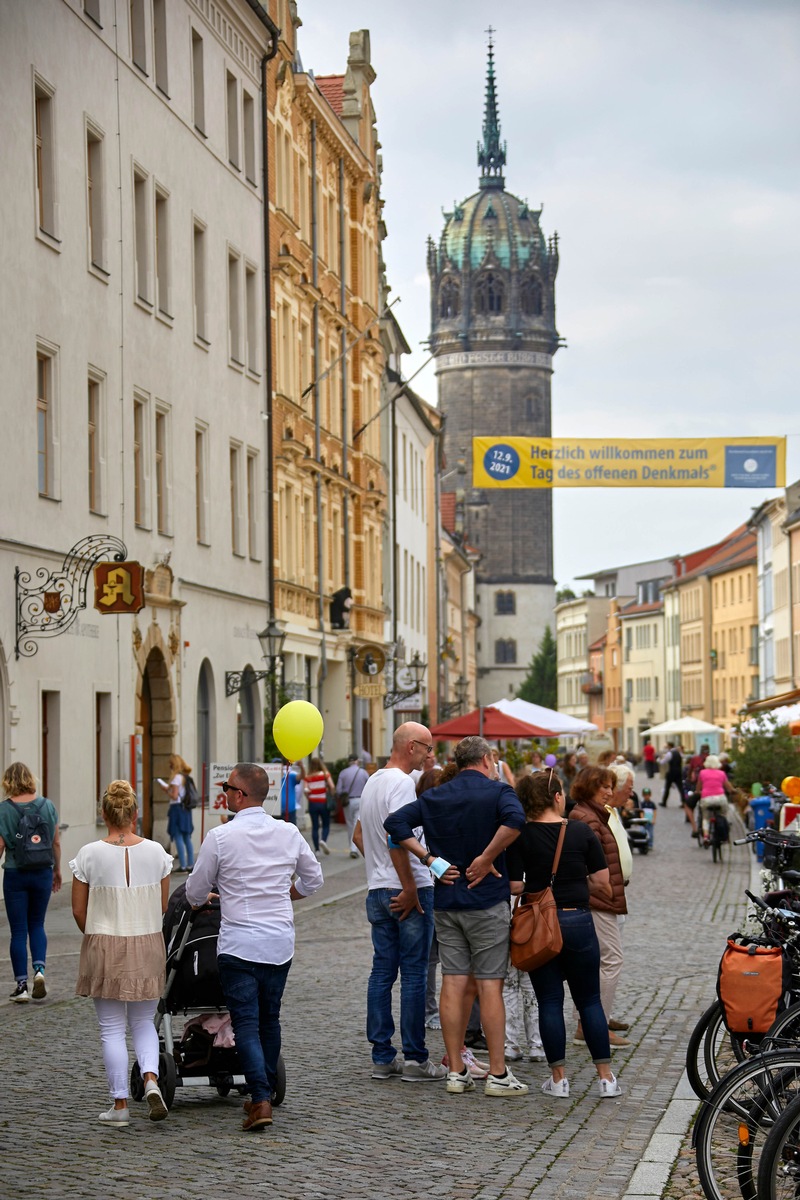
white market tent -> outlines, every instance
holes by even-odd
[[[746,733],[760,729],[762,719],[767,727],[771,726],[776,727],[780,725],[793,725],[800,720],[800,703],[788,705],[783,705],[777,708],[762,712],[758,717],[752,717],[742,723],[741,728]]]
[[[492,703],[492,707],[506,714],[532,725],[551,730],[558,736],[577,736],[597,730],[596,725],[518,698],[502,699]]]
[[[724,732],[724,728],[690,716],[669,720],[641,731],[641,735],[668,735],[673,734],[680,735],[720,733]]]

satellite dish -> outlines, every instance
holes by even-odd
[[[359,673],[369,677],[375,676],[382,672],[385,666],[386,658],[384,650],[376,644],[364,644],[355,655],[354,664],[356,669]]]

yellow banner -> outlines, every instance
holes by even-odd
[[[480,488],[624,487],[784,488],[785,484],[786,438],[626,439],[578,439],[506,437],[474,437],[473,442],[473,487]]]

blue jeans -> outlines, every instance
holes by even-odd
[[[392,1042],[395,1031],[392,1009],[392,989],[399,971],[401,979],[400,1016],[402,1048],[405,1059],[424,1063],[428,1057],[425,1041],[425,1002],[429,954],[433,930],[433,888],[419,888],[418,897],[423,913],[414,911],[402,922],[390,909],[390,899],[398,894],[398,889],[374,889],[367,892],[366,911],[371,927],[373,950],[373,963],[368,985],[367,1002],[367,1036],[372,1045],[372,1060],[377,1064],[391,1063],[397,1054]]]
[[[563,947],[558,955],[530,974],[539,1009],[540,1034],[549,1066],[563,1066],[565,1059],[566,1035],[563,1011],[564,1005],[564,982],[566,982],[579,1013],[584,1037],[593,1061],[602,1063],[611,1061],[608,1028],[600,997],[600,948],[589,909],[558,910],[558,916],[563,938]]]
[[[252,962],[222,953],[217,960],[221,984],[230,1013],[234,1032],[237,1053],[254,1103],[271,1099],[276,1087],[277,1067],[281,1046],[280,1010],[282,997],[291,962],[278,965]]]
[[[192,868],[194,864],[194,857],[192,841],[192,835],[189,831],[185,833],[175,830],[172,835],[178,851],[179,863],[181,869]]]
[[[33,870],[3,869],[3,891],[10,931],[10,954],[15,981],[25,981],[28,975],[27,964],[28,938],[30,942],[31,957],[34,971],[45,966],[47,945],[44,923],[53,883],[53,868],[38,868]]]
[[[330,814],[327,807],[327,803],[309,802],[308,809],[312,824],[312,839],[315,851],[320,851],[320,823],[321,821],[321,840],[327,842],[330,828]]]

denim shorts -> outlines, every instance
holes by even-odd
[[[442,974],[471,975],[479,979],[505,978],[508,969],[509,945],[510,905],[506,900],[488,908],[435,911],[434,918]]]

